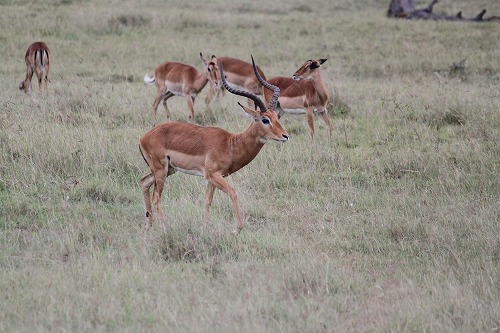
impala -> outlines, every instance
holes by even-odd
[[[26,52],[25,56],[25,60],[27,68],[26,73],[26,77],[19,85],[19,89],[27,93],[32,90],[32,80],[33,74],[36,74],[38,80],[39,90],[42,91],[42,79],[45,84],[45,90],[48,90],[47,83],[49,82],[48,77],[49,70],[50,66],[50,51],[47,45],[43,42],[36,42],[31,44]]]
[[[274,77],[267,82],[280,88],[281,92],[278,105],[278,113],[281,118],[282,113],[299,114],[306,113],[309,126],[311,140],[314,140],[314,130],[313,115],[315,112],[320,115],[329,128],[329,136],[331,137],[333,128],[327,112],[327,107],[330,100],[329,92],[322,79],[320,73],[321,65],[328,59],[319,59],[315,60],[308,60],[293,74],[292,78],[286,77]],[[266,101],[272,97],[265,90],[265,95]]]
[[[155,68],[153,79],[146,74],[144,77],[144,83],[151,85],[156,85],[157,93],[155,100],[153,104],[154,115],[156,119],[158,105],[163,99],[163,103],[167,117],[171,116],[167,104],[167,100],[173,96],[185,96],[187,100],[189,111],[189,119],[194,121],[194,103],[195,99],[208,82],[210,82],[211,90],[215,90],[214,85],[217,83],[215,63],[206,61],[200,52],[200,57],[204,66],[204,71],[200,72],[192,66],[186,64],[175,62],[164,62]]]
[[[264,94],[262,85],[254,74],[253,65],[240,59],[228,57],[222,57],[218,58],[214,55],[212,55],[211,62],[219,68],[221,63],[224,63],[224,71],[228,85],[234,89],[244,90],[255,95],[262,95]],[[211,89],[205,100],[205,101],[208,106],[215,93],[218,99],[224,94],[224,90],[222,86],[214,85],[215,89]],[[262,70],[257,66],[259,74],[263,80],[267,80]],[[249,97],[248,101],[251,106],[253,102]],[[216,73],[219,74],[219,71],[217,67]],[[220,75],[216,78],[220,81]]]
[[[140,182],[144,197],[147,221],[146,230],[151,228],[153,219],[150,187],[154,185],[152,201],[163,227],[165,228],[163,212],[161,208],[161,197],[165,182],[167,177],[178,171],[192,175],[204,177],[207,181],[205,200],[204,221],[207,226],[212,201],[215,189],[220,189],[228,195],[232,201],[236,224],[235,233],[239,233],[243,226],[236,192],[224,178],[242,168],[253,160],[268,140],[283,142],[288,141],[288,135],[281,125],[275,112],[280,90],[276,87],[266,84],[269,89],[274,89],[268,108],[255,94],[230,87],[226,81],[224,69],[221,64],[220,69],[223,86],[231,93],[252,99],[259,110],[255,110],[238,103],[253,120],[246,130],[238,134],[233,134],[217,127],[203,127],[188,123],[170,122],[159,124],[141,137],[139,147],[142,155],[150,169],[150,173],[141,178]],[[265,83],[254,63],[253,68],[257,77]]]

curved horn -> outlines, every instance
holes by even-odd
[[[251,55],[254,71],[259,82],[266,88],[274,92],[270,102],[269,108],[275,111],[277,106],[278,98],[280,94],[280,88],[271,84],[264,80],[257,69],[254,59],[252,54],[252,57]]]
[[[249,92],[242,90],[234,89],[229,86],[226,80],[225,75],[223,71],[223,65],[221,61],[220,66],[220,70],[223,87],[228,91],[236,95],[237,95],[249,98],[253,100],[256,106],[258,106],[262,113],[263,112],[267,110],[267,109],[264,103],[255,95]]]

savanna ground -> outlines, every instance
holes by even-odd
[[[186,332],[494,332],[500,330],[500,242],[499,238],[500,140],[500,24],[392,20],[384,17],[389,1],[209,1],[8,1],[0,1],[0,275],[0,332],[40,332],[151,331]],[[217,191],[208,228],[202,228],[204,180],[179,173],[169,178],[163,204],[169,225],[165,234],[157,224],[144,242],[144,204],[138,181],[148,170],[138,150],[138,138],[154,124],[151,107],[156,89],[145,85],[141,78],[164,60],[182,61],[201,69],[199,52],[249,59],[252,54],[267,76],[290,75],[308,58],[329,58],[323,66],[323,77],[333,96],[329,110],[335,127],[331,141],[322,122],[316,121],[316,140],[310,143],[305,116],[285,116],[282,122],[292,139],[284,145],[268,143],[252,163],[228,179],[238,192],[247,225],[238,237],[230,234],[235,224],[229,198]],[[24,53],[31,41],[44,40],[53,51],[49,93],[25,95],[16,88],[25,75]],[[205,108],[205,89],[195,103],[196,123],[219,126],[233,132],[241,131],[250,123],[236,103],[242,99],[229,95]],[[491,15],[500,15],[500,1],[460,1],[442,0],[434,10],[473,16],[485,7]],[[188,112],[184,98],[170,99],[173,120],[186,121]]]

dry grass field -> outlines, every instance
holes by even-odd
[[[0,265],[0,332],[500,332],[500,24],[395,20],[384,17],[389,1],[230,1],[60,0],[30,1],[0,0]],[[203,229],[204,179],[179,173],[169,178],[162,203],[168,219],[166,233],[156,224],[144,238],[145,211],[139,179],[149,171],[138,150],[138,138],[154,125],[152,106],[156,89],[143,83],[143,76],[165,60],[184,62],[201,70],[199,54],[229,56],[249,61],[252,54],[267,76],[290,76],[307,59],[326,58],[321,74],[333,97],[329,110],[334,129],[331,141],[324,123],[315,118],[316,137],[311,143],[305,115],[286,115],[281,122],[291,136],[287,144],[268,143],[253,162],[229,178],[240,198],[246,226],[238,236],[230,234],[235,224],[230,199],[220,191],[216,192],[209,226]],[[205,108],[206,87],[195,102],[196,124],[218,126],[233,132],[243,131],[250,122],[236,103],[246,100],[229,94]],[[52,50],[49,92],[25,94],[17,89],[25,74],[24,54],[30,42],[44,40]],[[490,15],[500,15],[500,1],[441,0],[434,10],[473,16],[485,7]],[[189,112],[184,98],[174,97],[168,101],[173,120],[186,121]],[[162,105],[157,115],[164,120]]]

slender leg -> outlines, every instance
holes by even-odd
[[[311,107],[307,107],[306,110],[306,114],[309,127],[311,140],[314,140],[314,130],[313,113],[313,108]]]
[[[48,92],[48,83],[50,82],[48,78],[48,77],[50,66],[51,65],[47,64],[45,70],[45,77],[44,75],[45,87],[46,91]]]
[[[33,69],[29,63],[27,66],[27,73],[25,81],[25,92],[29,93],[32,89],[32,78],[34,73]]]
[[[194,102],[195,98],[189,95],[186,95],[189,111],[190,112],[189,116],[189,120],[194,122]]]
[[[166,104],[166,100],[172,96],[173,96],[173,94],[166,90],[166,87],[157,85],[157,93],[153,106],[154,116],[156,120],[156,118],[158,105],[163,99],[163,105],[164,105],[167,116],[168,117],[170,117],[170,114],[168,108]],[[158,80],[157,83],[158,85]]]
[[[224,192],[231,198],[233,205],[233,209],[236,221],[236,229],[232,232],[235,234],[239,233],[243,227],[243,223],[240,212],[240,208],[238,202],[238,197],[236,192],[223,177],[221,174],[213,174],[206,177],[211,184],[216,187],[220,189]]]
[[[204,223],[206,227],[207,226],[209,221],[210,209],[214,194],[215,188],[215,186],[209,181],[207,184],[206,190],[205,207]]]
[[[39,88],[40,93],[42,90],[42,75],[44,74],[39,74],[37,71],[37,76]]]
[[[33,69],[31,69],[30,73],[29,86],[29,90],[31,91],[33,90],[32,81],[32,80],[34,73]]]
[[[171,116],[167,105],[167,101],[170,97],[174,96],[174,94],[168,91],[164,94],[163,101],[163,103],[165,111],[167,118],[171,118],[169,117]]]
[[[329,129],[329,137],[331,140],[332,136],[333,127],[328,114],[326,108],[319,111],[319,114],[323,120],[324,120],[327,125]]]
[[[166,230],[165,223],[165,218],[164,213],[161,207],[161,197],[165,182],[167,176],[167,172],[164,168],[160,168],[156,170],[154,177],[154,188],[152,201],[154,206],[156,210],[161,224],[163,229]]]
[[[157,109],[160,102],[162,99],[163,95],[164,94],[160,91],[159,90],[153,104],[154,117],[156,120],[157,113]]]
[[[154,177],[152,173],[149,173],[141,178],[140,182],[143,193],[146,209],[146,220],[147,218],[146,230],[148,230],[152,227],[153,217],[151,207],[151,198],[150,189],[154,182]]]

